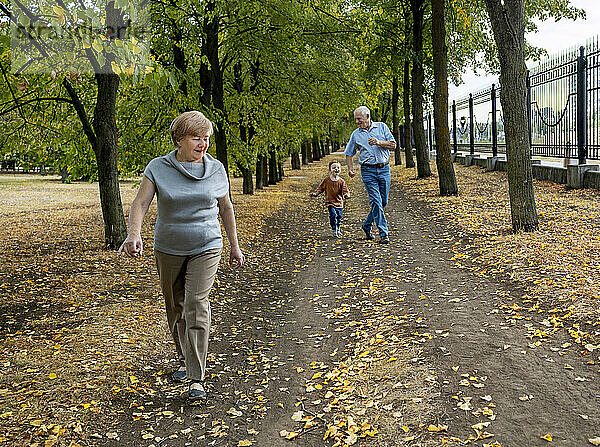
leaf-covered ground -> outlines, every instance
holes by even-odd
[[[191,405],[186,398],[187,387],[169,380],[175,364],[151,251],[153,207],[144,225],[146,252],[143,260],[130,260],[102,250],[102,227],[95,184],[62,185],[54,181],[2,176],[0,294],[2,348],[0,352],[0,445],[201,446],[370,445],[374,446],[501,445],[592,445],[599,431],[598,301],[599,193],[592,191],[572,191],[547,183],[535,183],[542,230],[528,235],[510,235],[505,175],[456,166],[462,195],[456,198],[436,197],[436,178],[416,181],[414,171],[396,167],[388,212],[393,244],[382,246],[359,239],[367,202],[359,179],[348,180],[352,195],[345,212],[342,239],[330,239],[322,203],[307,196],[324,175],[330,157],[285,177],[284,181],[249,198],[240,194],[241,185],[234,179],[233,188],[240,238],[249,263],[241,272],[222,265],[211,297],[213,309],[209,363],[209,402]],[[126,210],[135,193],[134,184],[123,183],[122,191]]]

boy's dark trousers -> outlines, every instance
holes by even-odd
[[[333,206],[329,205],[331,206],[328,206],[329,216],[330,223],[332,230],[336,230],[340,228],[343,210],[343,208],[337,208]]]

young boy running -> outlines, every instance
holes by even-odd
[[[335,160],[329,163],[329,174],[322,182],[316,191],[310,193],[310,197],[317,197],[320,193],[325,192],[325,203],[328,208],[333,237],[337,237],[341,236],[341,231],[340,227],[343,209],[344,199],[348,199],[350,196],[348,188],[344,180],[339,175],[341,171],[341,164]]]

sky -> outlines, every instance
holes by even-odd
[[[600,21],[600,7],[598,7],[598,0],[571,0],[571,5],[586,10],[586,20],[580,19],[576,21],[564,20],[557,22],[550,20],[538,24],[538,32],[527,34],[526,38],[532,45],[546,49],[550,56],[571,47],[585,45],[586,39],[598,35],[598,25]],[[449,100],[465,97],[470,93],[488,86],[492,83],[497,82],[497,77],[492,76],[478,75],[468,71],[463,77],[463,84],[457,87],[452,84],[449,85]],[[528,66],[536,66],[538,62],[528,63]]]

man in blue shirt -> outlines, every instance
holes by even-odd
[[[371,209],[362,227],[368,240],[372,240],[371,229],[373,222],[378,227],[380,238],[380,243],[385,244],[390,243],[389,234],[384,209],[387,203],[391,179],[389,163],[390,150],[396,149],[396,142],[387,125],[382,122],[372,122],[370,118],[370,110],[365,106],[360,106],[354,112],[354,118],[358,128],[352,134],[345,150],[346,160],[349,176],[354,178],[355,174],[353,167],[353,156],[359,151],[358,162],[361,168],[362,179],[369,197]]]

